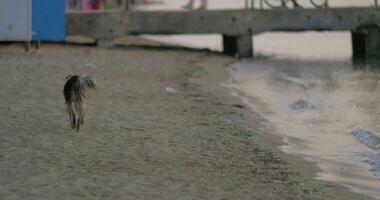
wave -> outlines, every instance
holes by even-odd
[[[380,178],[380,137],[377,136],[373,133],[369,131],[359,128],[356,129],[352,131],[352,133],[358,140],[364,144],[365,144],[370,148],[376,150],[376,153],[370,156],[366,161],[371,167],[371,169],[370,169],[379,180]]]

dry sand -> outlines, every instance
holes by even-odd
[[[228,65],[235,60],[214,53],[187,51],[179,49],[133,48],[98,49],[91,47],[46,44],[38,51],[24,53],[21,47],[16,45],[2,45],[0,49],[0,199],[48,199],[62,200],[89,199],[288,199],[367,199],[342,187],[313,179],[317,170],[313,164],[280,152],[281,139],[261,127],[263,119],[247,110],[240,100],[229,95],[230,91],[219,84],[228,78]],[[69,74],[90,74],[95,76],[99,87],[88,103],[86,123],[78,133],[70,129],[68,117],[65,111],[62,91],[65,78]],[[163,90],[167,85],[177,90],[176,94],[167,94]]]

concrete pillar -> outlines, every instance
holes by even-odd
[[[237,53],[240,58],[254,57],[253,56],[253,44],[252,35],[249,34],[249,35],[238,36],[237,39]]]
[[[366,42],[366,49],[367,55],[372,56],[380,56],[380,29],[378,28],[372,28],[368,29],[368,30]]]
[[[356,56],[380,56],[380,29],[375,27],[371,27],[361,30],[359,31],[361,32],[353,32],[351,33],[352,37],[353,55]]]
[[[96,40],[96,45],[101,48],[111,48],[115,46],[114,44],[114,40],[109,38],[100,38]]]
[[[235,36],[231,36],[223,35],[223,52],[228,55],[236,56],[236,55],[241,58],[253,57],[253,45],[252,36],[249,34],[245,35]]]

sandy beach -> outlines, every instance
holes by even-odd
[[[276,199],[330,199],[355,200],[368,198],[335,184],[314,179],[318,170],[315,164],[281,152],[282,139],[263,127],[264,119],[247,108],[240,99],[231,95],[232,91],[220,84],[229,79],[229,65],[237,60],[207,51],[192,51],[179,48],[141,47],[118,47],[111,49],[100,49],[89,46],[54,44],[44,44],[40,50],[25,53],[20,44],[0,45],[0,164],[0,199],[8,200],[23,199],[81,199]],[[98,89],[90,98],[86,110],[87,121],[78,133],[71,130],[62,93],[65,77],[70,74],[93,75],[97,81]],[[166,93],[165,87],[174,88],[176,93]]]

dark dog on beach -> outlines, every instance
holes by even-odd
[[[83,77],[76,75],[70,75],[66,77],[67,82],[64,86],[63,94],[64,93],[67,109],[70,119],[71,127],[79,132],[80,125],[84,123],[84,109],[85,101],[87,98],[89,89],[95,89],[96,85],[94,79],[89,76]]]

